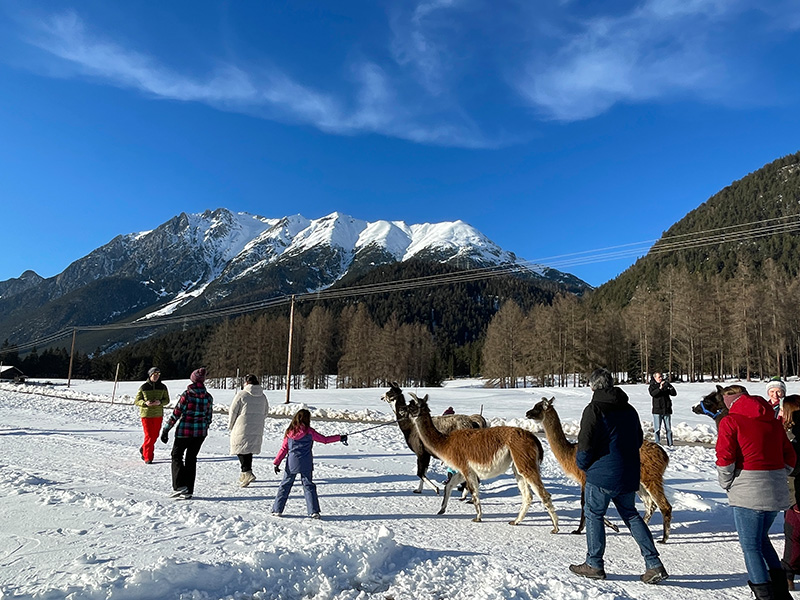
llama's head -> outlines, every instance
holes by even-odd
[[[398,419],[404,418],[408,418],[406,402],[402,390],[396,382],[392,382],[390,385],[390,389],[381,397],[382,400],[392,405]]]
[[[409,393],[412,399],[407,408],[408,410],[408,415],[412,418],[416,418],[424,413],[430,415],[430,410],[428,404],[428,397],[427,393],[424,397],[420,398],[412,392]]]
[[[526,412],[526,417],[538,421],[542,421],[548,409],[552,408],[555,398],[553,397],[550,399],[543,397],[541,401],[537,403],[534,407]]]
[[[700,403],[692,407],[692,411],[696,414],[704,414],[714,419],[720,416],[723,411],[727,414],[727,409],[724,404],[722,391],[723,389],[721,386],[717,385],[715,390],[703,397]]]

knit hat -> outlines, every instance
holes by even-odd
[[[148,377],[152,376],[155,373],[160,373],[160,369],[156,367],[152,367],[147,371]]]
[[[190,380],[194,383],[203,383],[206,378],[206,368],[202,367],[192,372],[190,376]]]
[[[778,375],[769,380],[766,387],[767,394],[771,388],[781,388],[785,395],[787,390],[785,384]]]

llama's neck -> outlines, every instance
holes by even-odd
[[[435,427],[429,410],[423,409],[414,420],[416,426],[418,430],[420,438],[425,445],[436,454],[440,454],[443,447],[447,443],[448,436],[444,435]]]
[[[396,418],[396,421],[407,442],[409,441],[409,438],[414,430],[415,426],[411,418],[406,415],[401,415],[401,412],[398,407],[398,402],[396,401],[393,406]]]
[[[553,452],[557,457],[564,456],[570,456],[574,452],[575,444],[569,441],[564,433],[561,421],[557,412],[554,408],[550,408],[545,411],[542,423],[547,438]]]

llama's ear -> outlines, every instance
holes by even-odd
[[[723,389],[723,387],[719,385],[716,385],[717,392],[721,392]]]
[[[413,400],[418,401],[419,399],[414,392],[409,392],[409,394],[412,398]]]
[[[427,402],[428,400],[428,395],[426,394],[422,399],[423,402]]]
[[[390,385],[393,388],[400,389],[400,387],[398,383],[396,382],[391,382]]]

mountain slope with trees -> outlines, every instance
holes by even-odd
[[[598,366],[607,366],[627,381],[639,381],[657,369],[693,382],[708,376],[720,380],[730,376],[748,379],[800,374],[800,315],[796,309],[800,302],[800,152],[777,160],[723,189],[666,231],[650,252],[618,277],[579,299],[561,298],[549,306],[539,306],[527,311],[511,305],[500,310],[488,328],[483,360],[485,376],[494,378],[502,385],[516,385],[519,377],[529,377],[533,383],[548,382],[568,384],[567,373],[586,373]],[[508,342],[512,331],[516,343]]]

